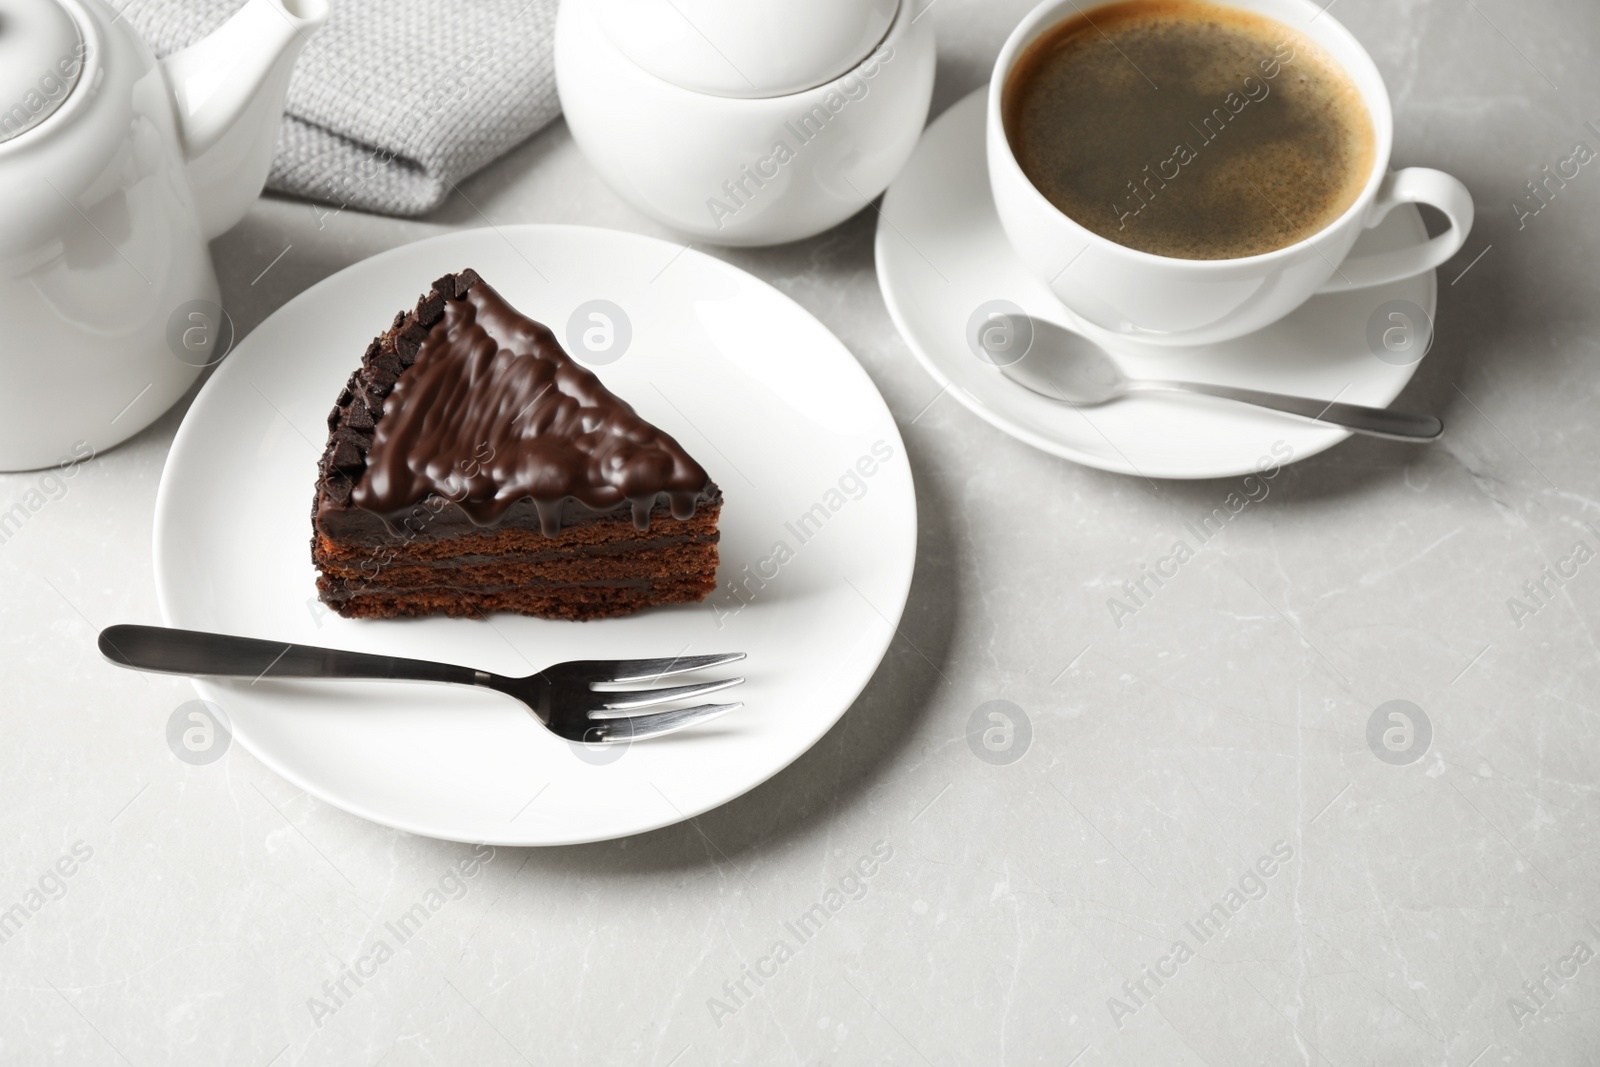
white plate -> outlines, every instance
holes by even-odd
[[[177,435],[160,485],[155,522],[155,576],[162,613],[168,625],[459,663],[502,674],[524,674],[562,660],[745,651],[743,708],[704,727],[614,750],[575,747],[547,732],[520,705],[486,690],[407,683],[196,680],[200,695],[223,707],[240,742],[276,772],[325,801],[376,822],[432,837],[517,845],[573,843],[613,838],[671,824],[734,798],[776,773],[812,745],[848,709],[882,659],[906,601],[915,555],[915,503],[911,475],[895,424],[874,386],[847,350],[816,319],[770,286],[714,258],[646,237],[592,228],[531,225],[455,232],[396,249],[352,266],[296,297],[243,340],[200,393]],[[349,621],[323,611],[315,599],[309,515],[327,413],[367,343],[439,275],[471,266],[518,308],[566,336],[569,317],[588,300],[610,300],[630,318],[633,338],[620,359],[596,369],[608,386],[677,438],[711,472],[724,491],[719,589],[710,601],[584,624],[501,615],[486,620]],[[823,507],[802,543],[792,527],[818,503]],[[728,592],[731,581],[746,581],[745,607]],[[764,565],[781,541],[793,558]]]
[[[912,158],[884,197],[876,241],[877,272],[884,297],[900,333],[929,373],[964,405],[1001,430],[1043,450],[1092,467],[1150,477],[1205,478],[1239,475],[1256,470],[1275,444],[1300,460],[1347,438],[1349,432],[1224,401],[1198,397],[1142,395],[1090,409],[1070,409],[1019,387],[973,353],[966,340],[970,315],[987,301],[1007,300],[1034,318],[1072,328],[1074,316],[1018,260],[1004,236],[991,198],[984,153],[984,92],[981,88],[950,108],[926,130]],[[1406,300],[1426,313],[1418,327],[1430,334],[1437,289],[1432,271],[1391,285],[1313,298],[1282,321],[1244,338],[1220,344],[1176,349],[1118,341],[1108,344],[1129,375],[1219,382],[1382,407],[1389,405],[1410,379],[1417,365],[1396,366],[1377,357],[1368,341],[1368,322],[1388,303]],[[1426,235],[1417,209],[1405,204],[1356,242],[1357,253],[1403,246]]]

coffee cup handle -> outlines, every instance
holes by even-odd
[[[1449,219],[1450,229],[1411,247],[1385,252],[1349,256],[1339,266],[1333,275],[1318,291],[1325,293],[1380,285],[1410,277],[1434,269],[1452,257],[1464,244],[1474,222],[1474,206],[1471,195],[1463,183],[1449,174],[1429,168],[1413,167],[1385,174],[1365,225],[1370,228],[1380,223],[1393,208],[1403,203],[1418,203],[1432,205]]]

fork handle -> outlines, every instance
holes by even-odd
[[[259,678],[273,677],[393,679],[484,685],[495,676],[465,667],[436,662],[354,652],[172,628],[125,624],[108,627],[99,634],[99,650],[112,662],[135,669],[189,675],[217,675]]]

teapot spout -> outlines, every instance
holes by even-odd
[[[187,159],[188,174],[207,239],[218,235],[237,224],[264,187],[275,149],[291,70],[308,37],[328,19],[328,0],[249,0],[233,17],[204,39],[167,57],[162,64],[173,100]]]

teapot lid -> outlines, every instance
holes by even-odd
[[[789,95],[829,82],[862,63],[884,38],[898,11],[900,0],[591,0],[604,33],[629,59],[658,78],[692,91],[727,97],[756,98]]]
[[[0,0],[0,145],[46,121],[67,99],[81,76],[87,48],[77,22],[56,0]]]

